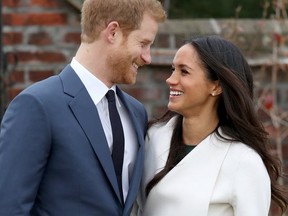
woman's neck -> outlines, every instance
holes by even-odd
[[[182,135],[183,139],[183,142],[188,145],[196,145],[198,144],[214,131],[218,125],[219,121],[218,117],[214,115],[214,117],[204,120],[203,119],[191,118],[188,119],[183,117],[183,121],[182,125],[183,131]]]

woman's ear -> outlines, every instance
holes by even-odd
[[[217,81],[213,81],[212,90],[211,88],[211,93],[209,93],[213,96],[216,96],[221,94],[222,92],[222,88],[219,82],[219,80],[215,80]]]

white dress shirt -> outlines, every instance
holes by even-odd
[[[88,92],[92,100],[97,108],[99,115],[105,134],[108,144],[111,153],[112,152],[113,146],[113,142],[112,131],[109,117],[108,104],[107,100],[105,96],[109,89],[105,84],[85,68],[74,58],[73,58],[71,62],[71,66],[78,76],[84,85]],[[136,135],[132,124],[127,111],[121,102],[116,93],[116,104],[121,120],[123,126],[125,141],[124,159],[123,163],[122,180],[123,196],[125,201],[127,196],[129,188],[129,181],[132,174],[133,169],[137,151],[138,147]],[[116,92],[116,85],[115,85],[110,88]]]

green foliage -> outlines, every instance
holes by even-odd
[[[235,17],[244,18],[262,18],[264,9],[265,0],[202,0],[198,1],[188,0],[170,0],[170,6],[169,17],[170,19],[193,18],[231,18]],[[272,14],[273,9],[271,5],[272,0],[268,0],[269,4],[269,10],[268,14]],[[241,9],[238,13],[237,10],[241,8]]]

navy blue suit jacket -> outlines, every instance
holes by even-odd
[[[143,105],[138,101],[117,88],[117,93],[129,113],[134,128],[138,141],[135,145],[139,147],[127,198],[124,206],[121,202],[111,156],[97,110],[86,89],[71,67],[67,66],[60,74],[34,84],[23,91],[11,102],[2,120],[0,135],[0,216],[92,216],[128,216],[138,192],[143,167],[144,137],[146,132],[147,114]]]

